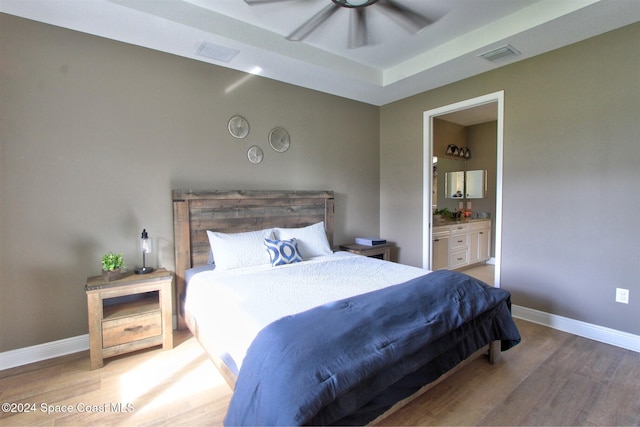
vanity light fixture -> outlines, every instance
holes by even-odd
[[[461,159],[469,159],[471,156],[470,150],[466,147],[462,147],[460,148],[455,145],[451,144],[446,148],[445,155],[451,157]]]

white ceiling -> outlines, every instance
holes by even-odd
[[[284,37],[327,5],[331,0],[288,0],[251,6],[240,0],[0,0],[0,11],[30,19],[190,58],[376,105],[382,105],[521,60],[636,22],[640,21],[640,0],[397,0],[400,4],[437,20],[417,35],[411,35],[379,10],[380,4],[367,7],[368,26],[373,44],[355,49],[347,49],[348,21],[350,10],[341,8],[302,42],[289,41]],[[518,56],[492,63],[477,55],[508,43],[521,52]],[[211,51],[235,54],[228,62],[212,59],[198,53]]]

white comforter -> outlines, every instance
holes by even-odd
[[[315,258],[298,263],[275,267],[268,265],[222,271],[213,270],[196,274],[189,282],[185,308],[191,312],[196,321],[201,341],[205,341],[208,351],[214,351],[229,364],[230,358],[239,370],[246,351],[258,332],[268,324],[285,316],[301,312],[322,304],[394,285],[428,273],[422,269],[360,256],[344,252],[337,252],[331,255]]]

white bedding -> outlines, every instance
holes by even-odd
[[[196,274],[189,282],[185,306],[195,319],[200,339],[208,350],[217,353],[237,374],[247,349],[259,331],[270,323],[285,316],[301,312],[322,304],[394,285],[428,273],[428,270],[379,260],[343,252],[337,252],[331,255],[313,258],[303,262],[274,267],[269,264],[222,271],[212,270]]]

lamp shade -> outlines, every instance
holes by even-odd
[[[143,230],[140,242],[140,251],[143,253],[150,253],[152,250],[151,240],[149,239],[148,234],[144,228]]]
[[[143,266],[135,270],[136,274],[146,274],[154,271],[154,269],[146,266],[146,259],[145,255],[151,252],[152,250],[151,240],[149,238],[146,229],[143,229],[141,236],[140,243],[140,251],[142,252],[143,262]]]

